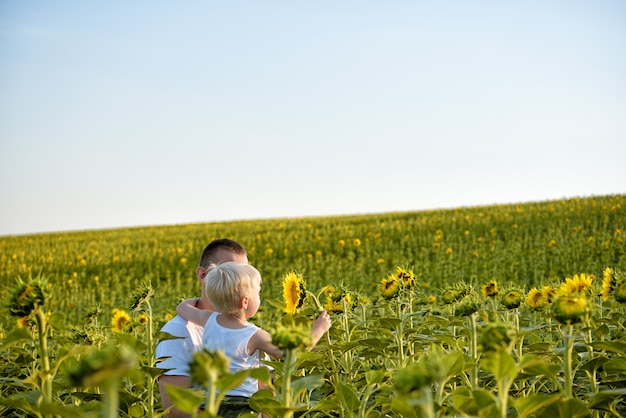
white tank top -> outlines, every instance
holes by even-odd
[[[248,343],[253,334],[260,328],[255,325],[247,322],[244,328],[235,329],[227,328],[220,325],[217,321],[219,314],[214,312],[209,318],[204,328],[202,339],[203,346],[211,350],[222,350],[230,360],[229,368],[231,373],[246,369],[258,367],[262,366],[258,349],[251,355],[247,355],[247,349]],[[246,378],[243,384],[232,390],[227,392],[227,395],[249,397],[253,394],[258,391],[258,379]]]

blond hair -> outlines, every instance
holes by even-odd
[[[225,262],[216,266],[209,271],[205,279],[205,288],[206,294],[211,304],[215,307],[218,312],[225,313],[234,313],[241,309],[240,301],[242,297],[248,295],[248,291],[253,288],[255,283],[261,283],[261,276],[258,270],[250,265],[234,262]]]

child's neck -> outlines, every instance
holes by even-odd
[[[245,311],[241,310],[240,312],[232,313],[220,313],[216,319],[219,324],[220,325],[226,328],[235,329],[243,328],[247,326],[247,319],[245,315]]]

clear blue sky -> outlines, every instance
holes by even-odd
[[[609,1],[149,1],[2,1],[0,10],[0,235],[243,219],[385,212],[533,201],[626,192],[626,1]]]

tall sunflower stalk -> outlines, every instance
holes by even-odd
[[[591,291],[593,276],[583,274],[579,275],[574,275],[573,278],[566,278],[557,292],[557,297],[553,302],[551,307],[552,313],[559,323],[565,325],[564,340],[564,361],[563,365],[564,381],[563,393],[568,398],[573,397],[573,381],[575,372],[572,368],[572,360],[574,340],[574,325],[587,320],[589,312],[589,305],[587,297]]]
[[[285,302],[284,312],[290,315],[294,315],[300,307],[302,307],[306,298],[310,297],[313,301],[318,312],[325,310],[323,306],[320,302],[318,296],[306,289],[306,283],[302,274],[293,271],[286,274],[283,279],[283,298]],[[331,353],[330,357],[334,371],[335,369],[335,360],[332,351],[330,336],[328,332],[325,335],[328,346]]]
[[[146,340],[148,357],[147,364],[149,368],[154,367],[155,362],[153,346],[154,345],[153,334],[153,315],[150,300],[154,293],[152,286],[148,283],[143,283],[139,288],[136,294],[133,295],[131,303],[131,309],[134,311],[144,310],[147,316],[146,327]],[[154,407],[155,401],[154,394],[156,378],[149,373],[148,374],[147,380],[148,392],[148,403],[147,407],[148,411],[148,417],[152,417],[154,414]]]
[[[47,281],[40,277],[34,279],[32,278],[25,282],[19,279],[12,291],[12,295],[9,300],[9,312],[12,316],[24,318],[34,315],[37,324],[38,346],[42,379],[40,388],[44,403],[50,404],[52,400],[52,392],[53,374],[50,365],[50,360],[48,350],[47,339],[49,328],[43,308],[46,300],[49,296],[47,292],[48,286]]]

